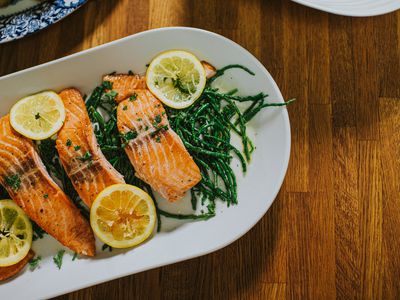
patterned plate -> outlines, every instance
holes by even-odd
[[[0,44],[21,38],[41,30],[58,21],[70,14],[89,0],[52,0],[39,3],[35,0],[13,0],[11,5],[5,8],[0,8]]]

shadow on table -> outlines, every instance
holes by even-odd
[[[250,297],[262,299],[263,291],[263,283],[270,283],[283,282],[286,267],[284,227],[283,204],[284,196],[280,195],[260,222],[243,237],[234,243],[221,250],[202,257],[164,267],[158,270],[150,271],[120,279],[118,283],[133,292],[139,288],[131,287],[133,281],[147,281],[152,278],[151,284],[154,289],[161,291],[163,299],[240,299],[246,295]]]

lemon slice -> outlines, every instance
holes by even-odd
[[[187,107],[194,103],[200,96],[206,84],[206,73],[202,64],[194,55],[188,52],[179,50],[175,50],[159,54],[150,64],[147,70],[146,77],[147,86],[152,93],[166,105],[178,109],[182,109]]]
[[[132,247],[141,243],[149,237],[153,231],[156,221],[156,210],[152,199],[147,193],[137,187],[126,184],[118,184],[107,187],[96,198],[91,208],[90,215],[90,221],[92,229],[103,242],[115,248],[125,248]]]
[[[10,122],[13,128],[22,135],[34,140],[42,140],[50,137],[60,130],[65,120],[65,110],[62,99],[54,92],[50,91],[47,91],[26,97],[18,101],[12,108],[10,112]]]
[[[22,260],[28,253],[31,247],[32,241],[32,227],[29,219],[21,208],[11,200],[0,200],[0,267],[4,267],[16,264]]]

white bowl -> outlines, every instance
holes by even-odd
[[[207,221],[172,224],[163,219],[164,231],[154,236],[150,240],[134,249],[124,251],[102,252],[97,243],[98,255],[93,259],[82,259],[71,262],[71,253],[65,255],[62,269],[58,271],[51,258],[61,246],[57,241],[48,236],[34,244],[34,251],[43,258],[40,268],[32,272],[27,270],[12,280],[0,285],[0,294],[2,299],[27,299],[48,298],[109,280],[203,255],[219,249],[238,239],[254,226],[266,212],[274,200],[281,186],[287,169],[290,153],[290,127],[286,107],[266,108],[250,125],[256,148],[247,174],[243,177],[234,160],[233,165],[237,172],[239,204],[228,208],[223,204],[219,203],[216,217]],[[79,88],[83,93],[89,93],[101,81],[101,75],[114,71],[126,72],[130,69],[137,73],[145,72],[147,63],[158,53],[170,49],[186,49],[219,68],[232,63],[238,63],[246,66],[255,72],[255,77],[241,71],[232,71],[227,74],[225,86],[238,87],[242,93],[249,94],[264,92],[269,94],[269,102],[283,102],[280,91],[271,76],[259,61],[247,51],[235,43],[217,34],[193,28],[166,28],[144,32],[36,67],[0,78],[1,99],[0,104],[0,115],[6,114],[15,101],[26,95],[47,89],[59,90],[72,86]],[[186,212],[187,202],[181,201],[176,205],[162,203],[167,209]]]
[[[340,15],[362,17],[373,16],[380,15],[392,12],[396,10],[400,9],[400,0],[291,0],[293,1],[313,8],[332,13]]]

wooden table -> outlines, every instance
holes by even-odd
[[[150,28],[175,25],[199,27],[220,33],[244,46],[261,60],[274,77],[286,98],[295,97],[299,100],[289,108],[292,130],[292,156],[286,179],[278,198],[264,218],[243,238],[222,250],[203,257],[127,277],[63,296],[57,299],[254,299],[288,298],[301,299],[400,299],[400,12],[373,18],[350,18],[331,15],[301,6],[286,0],[98,0],[92,1],[68,18],[40,33],[19,41],[0,46],[0,71],[2,75],[42,63]]]

